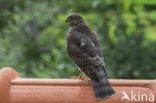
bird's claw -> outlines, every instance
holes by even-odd
[[[86,75],[81,79],[84,80],[89,80],[89,79]]]
[[[81,79],[83,78],[77,77],[73,77],[70,79]]]

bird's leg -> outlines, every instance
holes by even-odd
[[[80,79],[82,79],[82,70],[80,70],[79,80]]]
[[[86,76],[88,75],[84,75],[84,78],[81,79],[85,80],[89,80],[90,79]]]
[[[80,76],[77,78],[71,78],[74,79],[82,79],[82,70],[80,70]]]

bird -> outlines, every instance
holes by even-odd
[[[109,97],[113,96],[115,93],[115,92],[110,83],[108,80],[108,79],[105,66],[104,61],[103,55],[101,50],[99,40],[95,33],[93,32],[85,22],[80,14],[76,13],[72,13],[67,16],[65,22],[66,23],[70,26],[69,31],[66,37],[67,45],[67,51],[69,55],[74,62],[78,67],[80,70],[80,74],[82,70],[82,72],[89,77],[92,85],[96,101],[97,100],[102,100]]]

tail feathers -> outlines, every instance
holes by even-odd
[[[106,79],[108,78],[102,78],[101,80],[97,81],[92,80],[92,83],[95,95],[97,100],[102,100],[108,97],[110,97],[114,95],[115,93],[115,92],[112,88],[108,80]]]

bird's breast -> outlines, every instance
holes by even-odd
[[[71,34],[72,35],[70,31],[67,35],[66,39],[69,40],[67,39],[71,38]]]

